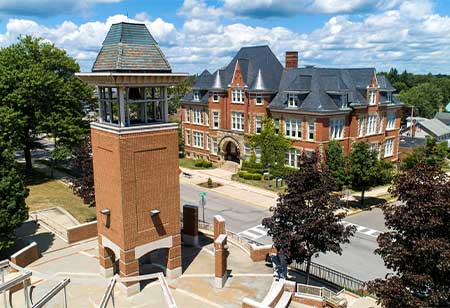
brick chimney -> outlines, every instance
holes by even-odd
[[[285,56],[285,68],[289,69],[292,68],[298,68],[298,52],[296,51],[286,51]]]

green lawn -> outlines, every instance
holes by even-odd
[[[278,192],[284,192],[286,188],[283,181],[283,186],[278,188],[276,188],[276,184],[275,179],[269,180],[271,181],[263,180],[249,180],[239,177],[238,174],[234,174],[233,176],[232,174],[232,180],[246,184],[273,191]]]
[[[31,175],[27,176],[25,182],[29,191],[29,195],[26,200],[26,203],[29,208],[30,212],[36,210],[54,207],[58,206],[65,209],[77,219],[81,223],[95,220],[96,216],[96,209],[84,204],[81,199],[73,194],[71,188],[64,184],[58,180],[48,178],[43,173],[35,172]]]
[[[198,160],[186,158],[180,158],[179,161],[179,166],[182,167],[192,169],[206,169],[202,167],[199,167],[195,166],[195,164]],[[212,169],[216,168],[216,164],[214,162],[213,165],[211,168],[206,168],[208,169]]]

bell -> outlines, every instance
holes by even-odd
[[[140,88],[129,88],[129,95],[128,95],[130,100],[143,100],[144,98],[140,90]]]

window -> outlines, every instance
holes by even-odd
[[[208,134],[206,134],[206,149],[209,150],[210,150],[210,138]]]
[[[289,93],[288,96],[288,107],[295,107],[299,106],[297,104],[297,96],[295,94],[291,93]]]
[[[204,146],[204,134],[202,132],[194,131],[193,134],[193,146],[199,148],[203,148]]]
[[[360,115],[358,119],[358,136],[360,137],[364,136],[364,128],[365,120],[365,116],[361,115]]]
[[[213,154],[217,154],[218,152],[218,143],[217,138],[212,138],[212,152]]]
[[[368,115],[366,124],[366,135],[371,135],[376,133],[376,115]]]
[[[203,110],[198,108],[197,108],[193,110],[193,123],[196,124],[203,124]]]
[[[209,118],[209,111],[205,111],[205,125],[208,126],[210,125]]]
[[[255,132],[256,134],[260,134],[262,130],[262,117],[260,116],[256,116],[255,119]]]
[[[380,158],[380,147],[378,143],[370,143],[369,146],[369,150],[375,152],[378,158]]]
[[[186,106],[185,111],[185,116],[186,122],[190,122],[190,107],[188,106]]]
[[[396,120],[395,112],[387,112],[387,117],[386,130],[390,130],[395,129],[395,118]]]
[[[374,90],[369,90],[369,105],[375,105],[376,103],[376,91]]]
[[[199,101],[200,99],[200,93],[199,91],[195,91],[193,92],[194,100],[195,101]]]
[[[344,136],[344,119],[332,119],[330,122],[330,139],[342,139]]]
[[[256,103],[256,105],[262,105],[263,103],[263,99],[261,94],[256,94],[256,99],[255,97]]]
[[[387,139],[385,142],[384,153],[384,157],[388,157],[393,155],[394,139],[394,138],[390,139]]]
[[[187,128],[185,131],[185,141],[186,145],[190,145],[191,142],[190,141],[191,137],[189,128],[188,130]]]
[[[245,157],[245,161],[249,161],[251,157],[251,148],[249,144],[247,143],[245,143],[244,148],[245,154],[244,152]]]
[[[313,120],[309,120],[308,123],[308,140],[314,140],[315,138],[315,121]]]
[[[275,118],[274,121],[275,130],[276,134],[279,134],[279,130],[280,122],[279,118]]]
[[[240,112],[232,112],[232,129],[235,130],[240,131],[244,131],[244,113]]]
[[[287,137],[296,138],[300,138],[302,137],[301,126],[301,121],[296,119],[285,119],[285,136]]]
[[[392,92],[387,92],[387,102],[392,102]]]
[[[348,94],[345,94],[341,96],[341,108],[347,108],[348,102]]]
[[[288,151],[285,156],[285,165],[295,168],[299,168],[300,162],[300,151],[295,149],[292,149]]]
[[[382,112],[380,112],[378,116],[379,122],[378,120],[379,126],[379,133],[383,133],[383,132],[384,116]]]
[[[244,97],[243,90],[239,89],[235,89],[233,90],[232,91],[232,103],[244,104]]]
[[[213,127],[214,129],[218,129],[219,127],[219,123],[220,119],[219,116],[219,112],[217,111],[213,111]]]
[[[255,152],[256,162],[260,162],[261,160],[261,147],[257,146],[256,148],[255,146]]]
[[[219,94],[217,92],[213,92],[212,97],[212,101],[215,102],[219,102]]]

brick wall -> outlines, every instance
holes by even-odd
[[[198,236],[198,208],[197,206],[189,205],[184,205],[183,208],[183,233],[190,236]]]
[[[225,219],[220,215],[215,215],[214,218],[214,239],[217,239],[220,234],[226,234],[225,223]]]
[[[36,242],[32,242],[32,243],[22,249],[11,256],[11,262],[21,267],[25,267],[32,263],[38,259],[39,259],[40,255],[38,246]]]
[[[90,222],[74,226],[67,229],[67,235],[68,243],[70,244],[91,238],[96,237],[97,237],[98,233],[97,228],[97,221],[93,221],[91,222]]]
[[[249,249],[250,257],[253,262],[257,262],[266,260],[266,256],[272,253],[276,253],[276,249],[272,245],[258,246],[257,246],[253,244],[249,244]]]

